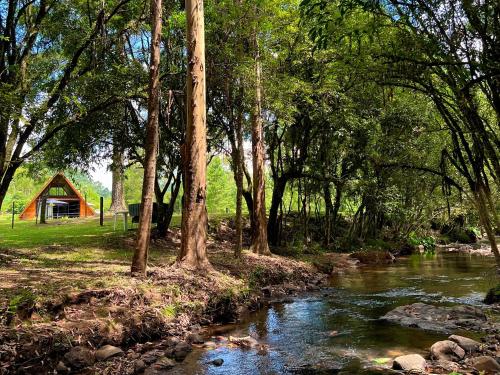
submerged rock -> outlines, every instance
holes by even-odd
[[[218,358],[216,359],[211,362],[214,366],[219,367],[223,365],[224,361],[222,358]]]
[[[418,371],[425,372],[426,367],[427,363],[425,359],[421,355],[417,354],[410,354],[395,358],[393,365],[393,369],[407,371]]]
[[[431,346],[430,351],[431,359],[440,360],[451,361],[462,360],[465,356],[465,352],[456,342],[449,340],[442,340],[444,341],[439,341],[435,343]]]
[[[499,332],[500,324],[489,321],[482,309],[470,306],[455,306],[449,307],[428,305],[423,303],[414,303],[414,304],[398,307],[381,317],[380,319],[405,326],[446,333],[450,333],[462,329],[474,331],[495,333]]]
[[[229,339],[230,342],[240,346],[243,347],[247,347],[252,348],[250,347],[255,347],[258,345],[258,341],[252,337],[251,336],[241,337],[234,337],[230,336]]]

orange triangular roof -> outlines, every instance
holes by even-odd
[[[62,177],[67,184],[70,188],[81,201],[84,201],[85,199],[71,182],[62,172],[57,172],[52,178],[48,180],[34,197],[25,207],[21,214],[18,216],[22,217],[25,212],[40,196],[51,183],[58,177]],[[86,203],[88,209],[90,209],[94,214],[94,210],[90,207],[88,203]]]

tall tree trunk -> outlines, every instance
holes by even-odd
[[[237,140],[236,157],[236,184],[237,188],[236,201],[236,216],[235,220],[236,228],[236,243],[234,253],[235,257],[239,258],[241,256],[243,237],[242,201],[243,195],[244,154],[242,120],[242,116],[240,113],[236,121],[236,136]]]
[[[40,224],[46,224],[46,215],[47,203],[47,199],[46,197],[42,197],[40,213]]]
[[[254,228],[252,235],[252,252],[259,254],[270,254],[267,236],[267,223],[265,201],[265,169],[264,150],[263,125],[261,103],[261,66],[259,45],[256,32],[254,32],[255,62],[255,91],[254,106],[252,118],[252,146],[253,168],[253,206]]]
[[[330,183],[326,180],[323,185],[323,189],[325,205],[325,237],[323,242],[324,246],[328,248],[330,245],[331,234],[332,214],[334,210],[331,199]]]
[[[335,192],[335,200],[333,208],[332,219],[332,225],[334,229],[333,231],[335,236],[338,232],[338,214],[340,209],[341,201],[343,190],[343,184],[339,183],[335,184],[336,191]]]
[[[123,151],[120,147],[118,137],[114,135],[113,140],[113,150],[111,170],[112,172],[112,196],[111,205],[109,210],[112,212],[116,212],[123,211],[127,210],[125,199],[124,188],[124,158]]]
[[[149,86],[148,109],[148,119],[146,131],[144,167],[144,176],[138,234],[138,238],[131,269],[133,275],[146,275],[147,260],[151,230],[151,225],[153,209],[153,201],[156,171],[157,150],[159,141],[158,127],[159,109],[159,93],[160,83],[159,76],[160,54],[160,47],[162,20],[162,0],[151,0],[151,19],[152,31]]]
[[[181,265],[190,269],[206,269],[211,267],[206,252],[207,224],[206,195],[206,154],[207,150],[206,135],[206,99],[204,17],[203,0],[186,0],[188,65],[187,84],[187,113],[186,142],[183,154],[184,178],[185,185],[182,215],[182,236],[180,253],[178,259]]]

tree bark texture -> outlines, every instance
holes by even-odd
[[[154,191],[156,171],[157,152],[159,140],[158,127],[159,109],[159,100],[160,82],[159,77],[160,55],[160,46],[162,22],[162,0],[151,0],[151,20],[152,30],[151,47],[148,107],[148,118],[146,132],[144,166],[144,175],[138,233],[138,238],[132,264],[132,274],[143,276],[146,275],[147,262],[152,220]]]
[[[186,0],[187,28],[188,69],[187,80],[187,110],[186,143],[183,149],[184,193],[181,230],[182,234],[181,247],[178,260],[183,267],[191,269],[206,269],[211,267],[206,254],[207,227],[206,192],[206,154],[207,150],[206,129],[206,93],[205,62],[204,17],[203,0]]]

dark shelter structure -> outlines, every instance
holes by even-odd
[[[20,215],[20,220],[26,220],[41,216],[41,210],[45,207],[45,218],[80,217],[93,216],[95,213],[94,209],[89,205],[75,187],[62,173],[58,173],[47,182],[38,193],[26,207]]]

